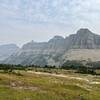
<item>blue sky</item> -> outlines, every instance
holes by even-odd
[[[76,32],[79,28],[83,27],[84,28],[88,28],[94,32],[98,33],[99,35],[100,31],[100,27],[99,29],[100,23],[100,0],[0,0],[0,44],[13,43],[17,43],[15,44],[21,45],[27,42],[32,40],[39,41],[47,41],[55,35],[67,36]]]

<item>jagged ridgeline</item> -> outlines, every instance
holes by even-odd
[[[90,30],[86,29],[79,29],[76,34],[73,34],[65,38],[64,38],[60,36],[56,36],[47,42],[36,42],[32,41],[26,44],[15,53],[11,55],[3,61],[2,62],[2,63],[11,64],[15,64],[30,65],[34,64],[35,65],[42,65],[40,66],[49,65],[53,65],[60,66],[64,64],[65,62],[69,60],[70,61],[76,60],[79,61],[91,61],[95,62],[96,61],[100,61],[100,35],[97,35],[91,32]]]

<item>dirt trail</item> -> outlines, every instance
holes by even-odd
[[[45,75],[49,76],[60,77],[64,78],[73,79],[84,81],[89,83],[90,84],[100,84],[100,82],[94,81],[92,81],[86,78],[76,77],[74,77],[62,74],[52,74],[43,72],[39,72],[29,71],[27,72],[32,73],[40,75]]]

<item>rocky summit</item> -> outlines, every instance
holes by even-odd
[[[64,38],[60,36],[56,36],[48,41],[49,42],[38,42],[32,41],[26,44],[15,53],[13,54],[3,61],[3,63],[10,64],[15,64],[30,65],[34,64],[35,65],[42,65],[40,66],[49,65],[54,65],[59,66],[61,65],[68,60],[86,60],[91,59],[93,61],[100,61],[100,35],[97,35],[93,33],[88,29],[79,29],[76,34],[73,34],[65,38]]]

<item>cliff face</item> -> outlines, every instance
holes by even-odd
[[[74,49],[99,49],[100,47],[100,36],[93,33],[87,29],[79,29],[81,30],[77,31],[77,34],[72,35],[68,36],[70,37],[66,39],[69,39],[67,40],[69,44],[68,45],[68,49],[71,49],[69,48]]]
[[[87,52],[86,50],[91,50],[89,49],[93,50],[92,49],[96,52],[97,48],[99,51],[100,47],[100,36],[93,33],[87,29],[81,29],[75,34],[71,35],[68,37],[64,38],[60,36],[56,36],[47,42],[38,43],[33,41],[30,42],[26,44],[16,53],[9,57],[5,60],[5,63],[15,64],[32,65],[30,64],[43,65],[47,65],[45,64],[52,65],[59,65],[63,64],[64,61],[68,60],[74,58],[75,58],[76,54],[75,56],[74,52],[78,50],[79,51],[81,50],[82,52],[80,52],[77,52],[77,55],[80,55],[79,58],[80,59],[82,55],[82,53],[83,52],[85,54],[84,52]],[[92,60],[92,52],[90,52],[91,58]],[[94,55],[93,57],[97,56],[99,54]],[[70,55],[72,58],[70,59]],[[69,51],[73,51],[73,54],[72,52]],[[99,59],[99,58],[100,57],[96,58]],[[85,57],[84,58],[87,60]],[[84,50],[85,48],[85,51]],[[71,55],[72,53],[72,56]]]

